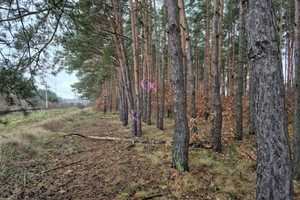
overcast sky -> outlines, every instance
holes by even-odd
[[[63,70],[55,76],[51,75],[48,75],[45,79],[45,80],[49,86],[51,91],[55,92],[58,96],[63,98],[72,99],[76,98],[75,95],[74,91],[73,93],[72,90],[71,85],[78,81],[77,76],[76,78],[75,73],[69,74],[67,73]],[[39,86],[40,88],[45,89],[44,86]]]

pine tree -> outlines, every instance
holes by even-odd
[[[295,59],[295,78],[294,87],[295,95],[295,99],[294,124],[294,179],[299,180],[300,180],[300,0],[295,0],[295,55],[294,53]]]
[[[242,140],[243,136],[243,106],[242,102],[243,90],[243,78],[244,58],[244,46],[245,42],[244,34],[245,36],[244,30],[245,26],[244,17],[244,9],[243,9],[241,0],[240,1],[240,8],[239,27],[239,61],[238,65],[237,82],[236,102],[236,131],[235,138],[238,140]]]
[[[180,32],[179,14],[178,5],[178,0],[167,0],[169,27],[170,46],[172,66],[172,82],[173,96],[174,112],[175,124],[173,144],[172,161],[172,167],[182,171],[188,171],[188,152],[189,132],[187,119],[186,104],[186,96],[181,94],[185,94],[184,80],[183,63],[183,55],[181,47]]]
[[[286,119],[284,87],[281,60],[277,35],[277,28],[274,19],[275,18],[271,0],[243,0],[243,8],[245,8],[245,17],[246,29],[248,37],[248,43],[249,59],[250,63],[253,68],[254,78],[254,87],[256,88],[255,97],[256,114],[255,121],[257,140],[258,155],[257,164],[257,182],[256,199],[284,199],[286,200],[293,199],[293,192],[292,169],[290,150],[288,138],[287,119]]]

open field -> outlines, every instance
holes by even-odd
[[[256,162],[255,137],[245,134],[244,141],[235,141],[233,137],[232,121],[225,121],[223,127],[223,150],[221,154],[214,152],[208,148],[190,147],[189,158],[189,164],[190,172],[181,172],[171,168],[171,143],[161,144],[144,144],[119,141],[96,140],[74,136],[62,137],[47,143],[53,139],[64,134],[74,133],[86,136],[105,136],[132,139],[136,139],[130,135],[128,127],[122,127],[118,114],[111,113],[104,115],[95,113],[90,109],[82,109],[71,108],[63,110],[51,110],[34,112],[26,118],[20,115],[12,115],[7,118],[9,124],[0,126],[0,179],[0,199],[152,199],[220,199],[224,200],[235,199],[255,199]],[[143,124],[144,139],[151,141],[171,141],[174,127],[174,121],[166,118],[165,131],[159,131],[155,125],[148,126]],[[207,134],[210,128],[209,123],[198,126],[199,134],[209,145],[211,138]],[[295,181],[295,199],[300,199],[300,184]]]

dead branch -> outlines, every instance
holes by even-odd
[[[70,136],[77,136],[85,138],[93,139],[98,140],[103,140],[116,141],[127,142],[138,143],[156,144],[165,144],[169,141],[155,141],[141,140],[137,140],[124,138],[108,137],[90,136],[85,136],[80,134],[74,133],[70,133],[72,134],[67,134],[61,135],[45,143],[46,144],[48,144],[60,138]],[[171,143],[173,142],[168,142]]]
[[[43,144],[48,144],[60,138],[68,136],[73,136],[73,135],[82,137],[86,138],[86,136],[79,134],[74,133],[70,134],[67,134],[61,135],[53,139],[52,139],[45,143]]]
[[[8,139],[8,137],[2,134],[0,134],[0,136],[5,138]]]

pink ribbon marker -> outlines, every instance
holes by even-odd
[[[137,121],[135,117],[132,115],[132,120],[133,120]]]
[[[150,90],[152,88],[156,93],[156,89],[153,85],[149,80],[151,80],[149,78],[144,78],[143,80],[142,78],[141,85],[144,90]],[[147,88],[145,88],[143,82],[144,84],[145,79],[146,79],[147,84]]]

